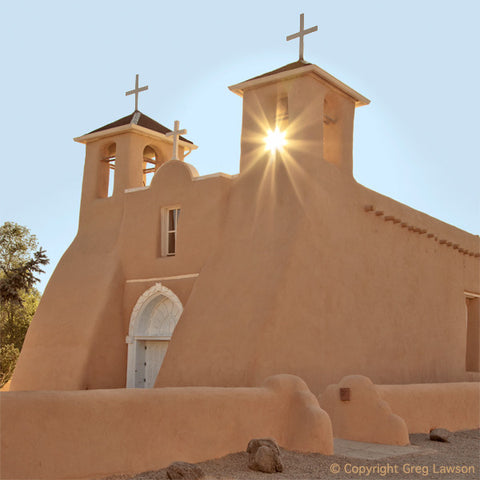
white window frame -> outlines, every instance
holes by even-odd
[[[161,257],[171,257],[176,256],[177,250],[178,217],[181,210],[180,204],[163,208],[162,207],[161,218]],[[173,230],[169,229],[169,211],[176,211],[180,211],[176,215],[174,228]],[[173,253],[169,253],[169,237],[171,233],[174,233],[175,243],[175,250]]]

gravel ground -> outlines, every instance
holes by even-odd
[[[434,442],[430,440],[427,434],[410,434],[410,443],[422,448],[422,452],[374,460],[366,460],[336,455],[328,456],[317,454],[303,454],[282,449],[282,461],[285,469],[282,473],[268,474],[248,470],[248,454],[244,452],[234,453],[219,459],[198,463],[206,475],[206,480],[220,479],[227,480],[256,480],[319,479],[354,480],[361,479],[378,480],[389,479],[404,480],[409,479],[480,480],[480,430],[468,430],[452,434],[449,443]],[[165,468],[157,471],[147,472],[132,476],[126,475],[109,476],[107,480],[163,480],[167,478]],[[445,467],[458,468],[459,472],[445,471]]]

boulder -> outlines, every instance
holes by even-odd
[[[204,478],[205,474],[199,466],[185,462],[174,462],[168,466],[167,471],[167,478],[171,480],[199,480]]]
[[[266,473],[283,472],[283,465],[280,456],[280,450],[274,439],[254,439],[249,442],[247,449],[247,453],[249,453],[249,462],[248,467],[253,470]]]
[[[277,452],[279,454],[280,454],[280,450],[275,440],[270,438],[265,438],[261,439],[252,439],[248,444],[246,452],[250,454],[255,454],[258,449],[262,446],[266,446],[271,448]]]
[[[451,434],[451,432],[445,429],[439,428],[435,428],[437,429],[432,429],[430,432],[430,440],[434,441],[445,442],[449,442],[448,438]]]

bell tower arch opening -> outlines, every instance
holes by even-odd
[[[102,161],[100,166],[101,170],[101,175],[99,175],[99,198],[105,198],[113,196],[115,175],[116,151],[116,143],[109,143],[104,149],[102,157]]]
[[[175,328],[183,310],[183,305],[175,294],[168,288],[159,283],[144,292],[138,300],[132,312],[130,320],[129,334],[126,339],[128,346],[127,377],[127,388],[152,388],[162,364]]]
[[[143,151],[143,186],[149,186],[154,175],[160,166],[164,163],[164,159],[158,154],[157,149],[150,145],[147,145]]]

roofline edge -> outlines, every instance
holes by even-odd
[[[124,133],[130,130],[135,130],[140,133],[155,139],[160,139],[173,144],[173,139],[159,132],[134,124],[127,124],[105,130],[89,133],[78,137],[74,137],[73,140],[78,143],[86,144],[99,138],[103,137],[107,137]],[[185,147],[189,148],[192,150],[198,149],[198,146],[192,143],[179,139],[179,145]]]
[[[296,69],[262,77],[251,79],[228,87],[232,92],[242,97],[245,89],[259,86],[270,83],[305,74],[312,72],[355,100],[356,106],[362,106],[370,104],[370,100],[359,93],[327,72],[316,65],[311,64]]]

